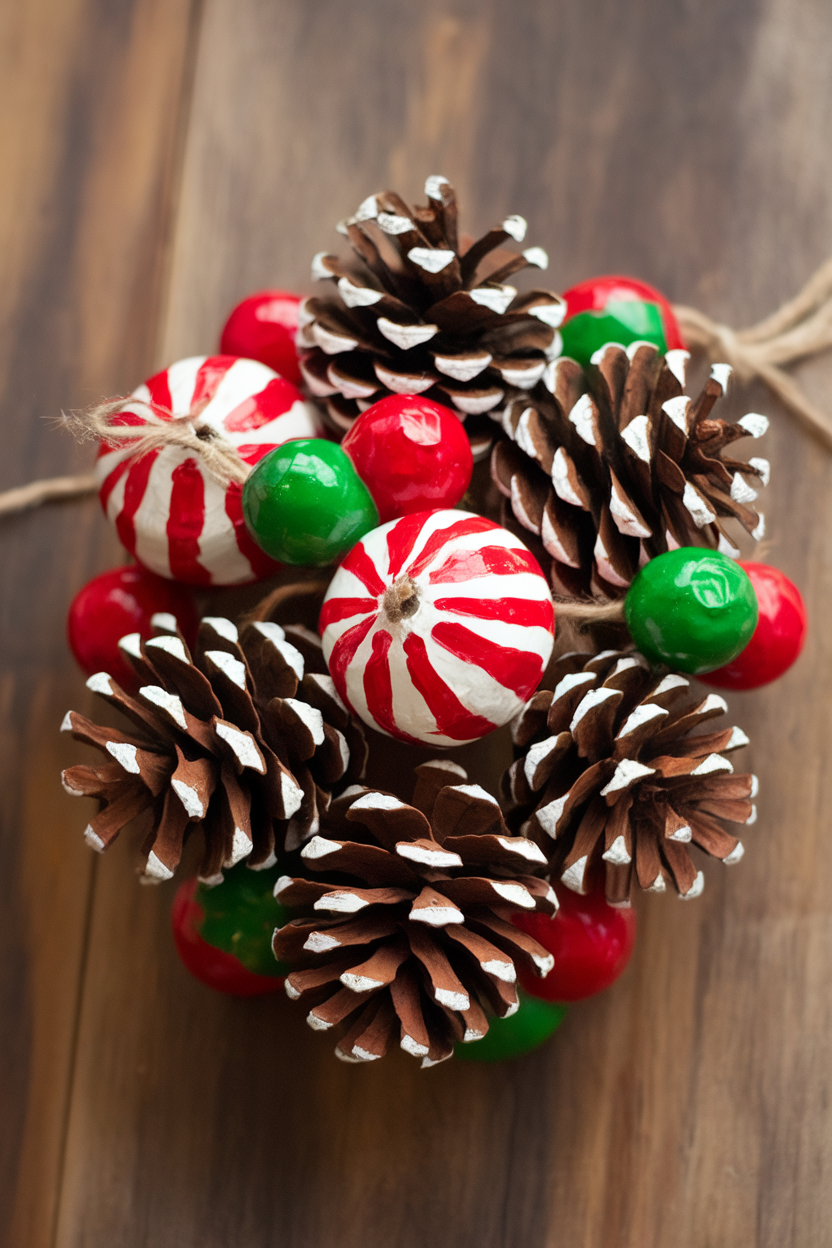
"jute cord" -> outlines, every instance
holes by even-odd
[[[674,310],[683,338],[691,349],[703,351],[712,362],[728,362],[742,382],[761,379],[795,419],[828,449],[832,451],[832,419],[811,404],[795,381],[782,368],[832,347],[832,258],[823,263],[797,295],[756,325],[744,330],[736,331],[713,320],[698,310],[682,305],[674,305]]]
[[[129,459],[137,459],[150,452],[170,446],[178,447],[191,452],[201,461],[208,475],[224,490],[232,482],[243,484],[250,471],[250,465],[246,464],[233,444],[208,425],[197,426],[196,422],[207,402],[200,403],[184,415],[178,416],[156,405],[148,405],[129,397],[106,401],[91,408],[63,414],[62,424],[81,442],[95,439],[115,449],[130,444]],[[140,410],[147,423],[140,425],[114,424],[113,420],[128,408]]]
[[[753,327],[737,331],[684,304],[673,306],[684,339],[692,350],[702,350],[712,362],[728,362],[742,382],[760,379],[804,429],[832,451],[832,419],[811,404],[792,377],[782,367],[832,348],[832,258],[823,263],[796,296]],[[204,402],[182,417],[165,411],[166,420],[159,417],[160,409],[128,397],[100,403],[92,408],[62,415],[62,424],[81,441],[95,439],[115,448],[129,442],[131,459],[169,445],[192,451],[202,462],[208,475],[222,488],[245,481],[250,469],[232,444],[209,426],[195,427]],[[45,479],[0,493],[0,516],[12,514],[51,500],[89,494],[97,488],[92,473]],[[148,424],[142,426],[113,424],[113,419],[129,406],[146,408]],[[580,606],[593,612],[609,608],[586,603]]]

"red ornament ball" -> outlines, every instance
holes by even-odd
[[[271,576],[278,568],[251,537],[243,519],[241,486],[233,481],[225,489],[208,473],[203,457],[187,447],[165,445],[135,457],[132,441],[112,445],[102,444],[95,468],[102,505],[126,549],[142,564],[162,576],[194,585],[236,585]],[[246,463],[253,465],[274,448],[292,439],[315,437],[324,431],[320,415],[296,388],[262,363],[246,358],[219,356],[182,359],[135,389],[131,402],[112,423],[143,428],[186,416],[197,436],[208,443],[215,434],[232,444]]]
[[[374,403],[356,419],[341,444],[373,498],[382,524],[403,515],[441,507],[454,507],[462,498],[470,483],[473,465],[470,443],[461,422],[451,409],[427,399],[411,395],[393,395]]]
[[[700,677],[703,682],[721,688],[744,690],[757,688],[775,680],[785,673],[798,657],[804,644],[807,627],[806,609],[800,592],[790,579],[777,569],[763,563],[743,562],[742,566],[750,578],[759,606],[758,623],[750,641],[743,651],[729,663]]]
[[[70,647],[81,668],[89,675],[106,670],[123,687],[130,689],[135,686],[136,677],[119,650],[118,641],[126,635],[138,632],[145,641],[153,635],[151,620],[155,614],[166,613],[174,616],[189,645],[195,640],[198,618],[191,592],[185,587],[157,576],[138,566],[122,566],[100,574],[85,585],[72,600],[67,617],[67,634]]]
[[[288,381],[298,385],[302,380],[295,343],[301,297],[281,290],[267,290],[250,295],[233,309],[222,331],[220,349],[222,354],[249,358],[262,362]]]
[[[346,556],[331,581],[318,622],[326,660],[338,694],[367,725],[400,740],[448,747],[475,740],[512,719],[539,684],[554,646],[554,613],[550,587],[537,562],[519,538],[489,520],[458,510],[439,510],[401,517],[366,534]]]
[[[261,975],[248,969],[233,955],[208,943],[200,934],[204,913],[195,896],[199,881],[195,878],[182,883],[177,891],[171,913],[171,927],[177,951],[187,970],[205,985],[226,994],[244,997],[262,995],[283,989],[283,977]]]
[[[606,902],[602,877],[588,894],[579,894],[559,884],[554,886],[561,905],[554,916],[521,913],[512,917],[516,925],[535,939],[555,957],[554,967],[542,980],[519,969],[519,982],[528,993],[550,1002],[572,1002],[591,996],[609,987],[621,974],[629,961],[635,941],[636,915],[630,907],[614,908]]]

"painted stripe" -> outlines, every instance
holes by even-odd
[[[424,514],[414,514],[403,517],[387,532],[388,566],[388,577],[391,582],[398,576],[405,561],[410,555],[418,538],[424,529]]]
[[[319,618],[318,629],[320,635],[332,624],[355,615],[365,615],[370,612],[376,612],[378,608],[378,601],[374,598],[363,598],[335,597],[324,602]]]
[[[203,530],[205,515],[205,481],[196,460],[189,457],[175,467],[172,473],[172,488],[166,530],[170,567],[172,578],[190,583],[206,585],[211,583],[211,574],[201,565],[199,540]]]
[[[526,627],[540,627],[552,631],[554,627],[554,612],[551,600],[534,600],[519,598],[498,598],[492,599],[455,597],[436,599],[433,604],[437,610],[487,620],[496,620]]]
[[[199,370],[206,357],[202,356],[194,356],[177,361],[168,368],[168,382],[171,398],[171,407],[175,415],[180,416],[188,414],[192,409],[194,391]]]
[[[101,504],[106,514],[110,498],[113,491],[116,486],[130,467],[130,459],[125,457],[116,466],[114,470],[109,473],[99,487],[99,496]]]
[[[98,445],[95,468],[96,477],[99,487],[102,505],[106,511],[109,496],[114,486],[122,474],[132,464],[129,449],[133,444],[132,442],[120,443],[114,446],[103,440]],[[112,418],[111,424],[115,425],[140,427],[148,423],[143,415],[133,411],[123,411]]]
[[[393,640],[391,634],[380,628],[372,637],[372,652],[364,666],[363,687],[368,711],[381,729],[397,737],[401,735],[396,723],[393,710],[393,697],[391,677],[388,655]]]
[[[499,532],[499,526],[478,516],[471,516],[453,523],[449,526],[435,531],[429,538],[418,557],[407,570],[408,575],[415,578],[425,570],[448,542],[462,538],[466,536],[495,530]]]
[[[144,497],[151,470],[160,453],[157,449],[132,462],[126,478],[124,494],[124,504],[115,521],[116,528],[120,541],[131,554],[136,554],[136,540],[135,517]]]
[[[501,685],[513,691],[521,700],[526,700],[536,688],[542,677],[544,665],[539,655],[490,642],[460,624],[442,621],[434,626],[430,636],[436,643],[464,662],[480,667]]]
[[[127,478],[126,474],[121,476],[110,493],[106,511],[107,518],[114,525],[124,503],[125,486]]]
[[[370,617],[344,632],[336,641],[328,660],[329,671],[339,694],[346,703],[350,705],[347,695],[347,670],[358,648],[375,623],[375,617]]]
[[[280,570],[281,564],[271,559],[256,543],[249,532],[245,523],[242,506],[242,486],[233,481],[228,487],[225,496],[225,512],[233,527],[237,548],[248,563],[256,579],[264,579]]]
[[[232,585],[250,582],[253,578],[253,572],[249,562],[240,551],[226,511],[226,489],[219,486],[208,474],[203,474],[204,492],[204,515],[202,529],[199,539],[199,562],[211,575],[211,583]]]
[[[483,669],[463,661],[435,641],[429,632],[424,638],[427,654],[431,664],[439,676],[455,693],[461,702],[469,711],[486,717],[495,724],[502,724],[522,709],[524,702],[511,690],[497,681]]]
[[[467,710],[447,685],[438,675],[429,660],[424,640],[415,633],[410,633],[403,644],[408,669],[412,682],[424,699],[436,722],[436,732],[454,740],[463,741],[477,738],[493,730],[497,725],[481,716],[473,714]]]
[[[386,587],[373,561],[364,547],[363,542],[359,542],[349,554],[342,565],[350,571],[367,589],[370,593],[378,597],[384,594]]]
[[[222,423],[227,433],[240,433],[250,430],[257,429],[289,412],[294,404],[301,399],[299,391],[283,378],[275,377],[258,393],[245,398],[239,405],[226,415]]]
[[[221,382],[236,361],[236,357],[219,355],[205,358],[197,371],[190,404],[191,410],[201,403],[208,404],[214,397]]]
[[[169,420],[173,406],[167,368],[151,377],[145,384],[148,392],[149,403],[155,408],[162,409],[155,413],[163,419]],[[138,397],[138,392],[133,393]]]
[[[454,551],[441,566],[431,571],[429,575],[430,584],[456,583],[494,575],[507,575],[530,572],[542,577],[540,568],[533,556],[524,548],[509,549],[499,546],[488,546],[470,550]]]
[[[220,378],[209,403],[202,411],[200,419],[202,423],[206,423],[219,432],[226,433],[226,419],[248,400],[261,394],[275,377],[274,372],[265,365],[257,361],[244,358],[232,358],[229,366]]]

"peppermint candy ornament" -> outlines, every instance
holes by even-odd
[[[277,565],[263,553],[248,533],[242,515],[241,486],[234,481],[224,488],[208,473],[202,460],[190,449],[169,444],[136,456],[130,441],[113,448],[103,442],[95,469],[102,505],[125,547],[141,564],[162,576],[195,585],[234,585],[261,579],[275,572]],[[139,386],[131,396],[136,401],[126,406],[111,424],[154,425],[189,416],[197,436],[208,441],[217,433],[234,446],[245,463],[252,464],[289,439],[315,437],[323,431],[320,416],[295,387],[260,362],[228,355],[182,359]]]
[[[334,576],[322,607],[319,629],[330,673],[341,697],[366,724],[400,740],[450,746],[475,740],[512,719],[539,684],[554,645],[554,611],[549,587],[535,559],[519,539],[490,520],[459,510],[440,510],[409,515],[372,530],[352,549]]]

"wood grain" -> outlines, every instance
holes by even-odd
[[[2,1139],[14,1140],[25,1122],[31,1157],[52,1157],[66,1080],[73,1000],[81,1002],[56,1241],[59,1248],[380,1246],[704,1248],[832,1245],[832,1027],[832,861],[826,851],[829,772],[832,461],[753,389],[731,399],[736,409],[772,412],[769,556],[804,588],[814,626],[805,658],[775,689],[731,699],[762,783],[759,818],[740,868],[711,867],[701,901],[646,898],[634,964],[610,993],[574,1008],[549,1045],[506,1067],[446,1065],[426,1073],[402,1055],[370,1068],[342,1067],[285,1000],[228,1001],[191,982],[176,960],[167,929],[172,888],[137,889],[125,846],[100,861],[90,912],[87,962],[80,971],[86,869],[68,829],[83,817],[44,795],[56,760],[44,726],[62,715],[67,676],[37,683],[36,670],[62,671],[55,605],[71,573],[95,562],[99,530],[76,509],[78,532],[55,542],[55,521],[26,520],[8,584],[39,607],[35,622],[5,618],[6,762],[23,774],[32,843],[29,872],[8,895],[16,920],[3,935],[2,1001],[25,1022],[3,1031],[7,1065],[24,1083],[26,1039],[48,1018],[59,1018],[50,1055],[34,1047],[29,1085],[52,1078],[37,1111],[18,1095]],[[529,240],[549,249],[554,287],[603,271],[630,271],[731,324],[751,323],[792,293],[831,249],[832,204],[828,171],[832,13],[817,0],[718,0],[706,5],[606,0],[427,0],[419,6],[372,0],[346,7],[331,0],[206,0],[196,49],[196,75],[175,211],[158,363],[212,348],[227,308],[246,291],[274,283],[303,290],[312,253],[338,245],[333,223],[386,183],[413,197],[428,173],[443,172],[459,186],[472,232],[515,210],[529,217]],[[17,405],[71,403],[80,385],[98,392],[132,386],[151,349],[154,300],[167,243],[163,188],[172,184],[170,123],[185,75],[186,6],[137,1],[122,12],[144,16],[163,85],[102,114],[107,135],[76,190],[77,214],[50,252],[15,219],[0,225],[14,241],[11,271],[25,305]],[[115,254],[100,196],[132,176],[145,194],[131,221],[132,263]],[[29,162],[53,192],[73,129],[56,134],[45,120],[42,156]],[[89,72],[69,34],[48,71],[60,114],[62,82]],[[61,329],[47,383],[30,341],[44,310]],[[106,79],[118,99],[119,65],[147,68],[146,44],[113,41],[121,56]],[[36,866],[48,848],[63,910],[35,893]],[[829,410],[830,360],[802,370],[811,398]],[[43,467],[47,437],[30,440],[14,426],[22,466]],[[42,1171],[23,1191],[55,1193],[55,1160]],[[48,1242],[34,1222],[21,1222],[13,1247]],[[13,738],[13,708],[32,705],[26,736]],[[6,852],[18,854],[18,797],[13,797]],[[83,30],[104,8],[72,0]],[[130,282],[144,291],[141,348]],[[46,974],[63,923],[60,973]],[[479,758],[480,778],[494,783],[494,756]],[[57,0],[39,0],[38,12],[58,14]],[[18,177],[36,195],[22,154]],[[92,330],[106,316],[106,348]]]
[[[172,199],[178,117],[190,19],[190,4],[179,0],[33,0],[25,5],[5,5],[0,14],[0,157],[5,185],[0,201],[0,402],[3,436],[0,489],[80,468],[88,459],[52,426],[62,407],[79,406],[119,388],[153,361],[165,258],[161,244]],[[0,1115],[0,1243],[37,1248],[52,1244],[82,980],[85,936],[94,864],[78,838],[77,813],[64,799],[57,777],[68,756],[57,732],[62,706],[84,689],[66,649],[62,623],[70,597],[91,574],[123,558],[95,505],[90,502],[57,505],[2,522],[2,594],[0,602],[0,835],[4,867],[0,881],[0,1054],[3,1093]]]

